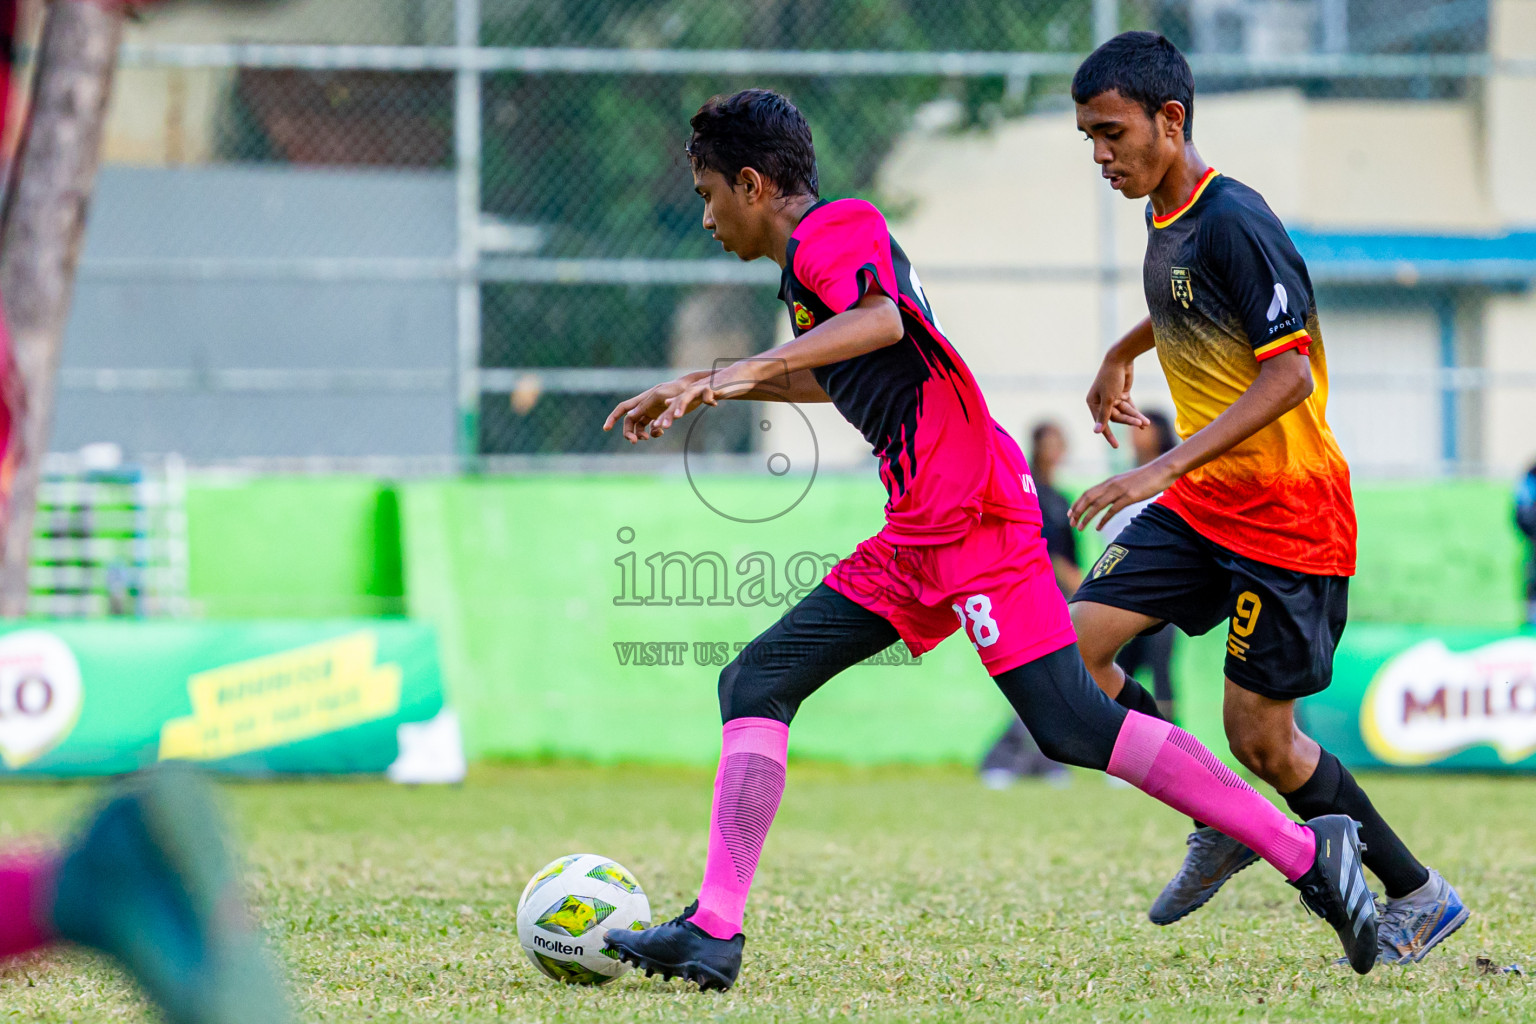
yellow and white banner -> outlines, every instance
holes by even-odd
[[[216,770],[243,774],[385,772],[402,781],[456,781],[464,775],[464,757],[454,714],[445,708],[435,638],[430,628],[411,621],[216,623],[126,622],[54,623],[0,632],[0,755],[6,772],[58,775],[113,774],[131,771],[158,759],[197,760]]]

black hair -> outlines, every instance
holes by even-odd
[[[748,89],[729,96],[716,96],[707,101],[690,120],[692,133],[685,149],[695,172],[710,170],[720,172],[732,189],[741,170],[751,166],[777,185],[783,196],[804,195],[819,197],[817,172],[811,129],[799,110],[784,96],[769,89]]]
[[[1166,454],[1180,443],[1168,415],[1155,409],[1144,413],[1151,423],[1151,428],[1156,433],[1158,454]]]
[[[1183,105],[1185,112],[1183,130],[1186,141],[1191,139],[1194,113],[1194,78],[1187,61],[1181,52],[1164,36],[1146,31],[1132,31],[1120,34],[1100,46],[1084,60],[1074,75],[1071,90],[1074,101],[1081,105],[1106,92],[1117,91],[1123,98],[1139,103],[1150,119],[1168,102],[1175,101]]]

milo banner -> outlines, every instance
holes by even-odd
[[[1334,680],[1330,689],[1302,703],[1307,730],[1351,766],[1492,771],[1536,771],[1536,633],[1362,625],[1350,627],[1336,658]]]
[[[368,620],[332,622],[208,623],[112,622],[23,624],[0,630],[0,774],[61,776],[123,773],[162,759],[189,759],[218,771],[243,774],[388,772],[403,781],[455,781],[465,771],[456,720],[445,708],[434,633],[421,623]]]

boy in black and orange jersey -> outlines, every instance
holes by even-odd
[[[1115,665],[1114,655],[1132,637],[1171,622],[1193,636],[1228,624],[1223,717],[1232,751],[1244,765],[1275,787],[1299,816],[1343,813],[1361,822],[1366,864],[1383,882],[1388,900],[1378,935],[1383,962],[1417,962],[1468,917],[1454,887],[1414,858],[1341,763],[1295,726],[1294,701],[1329,686],[1335,649],[1346,622],[1348,577],[1354,573],[1356,529],[1348,466],[1326,422],[1327,370],[1317,312],[1307,268],[1281,223],[1256,191],[1206,166],[1192,142],[1194,83],[1188,64],[1172,44],[1154,33],[1130,31],[1104,44],[1083,63],[1072,82],[1078,126],[1094,144],[1094,159],[1113,188],[1130,198],[1149,197],[1144,287],[1150,314],[1110,349],[1087,398],[1098,431],[1116,446],[1111,423],[1141,426],[1146,420],[1130,400],[1133,359],[1155,347],[1174,398],[1181,444],[1159,458],[1086,491],[1071,510],[1078,529],[1161,492],[1110,545],[1073,598],[1072,615],[1086,664],[1104,691],[1123,705],[1156,715],[1153,697]],[[1151,908],[1154,922],[1169,924],[1203,905],[1230,876],[1254,861],[1242,844],[1212,829],[1197,826],[1183,867]]]

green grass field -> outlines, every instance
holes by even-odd
[[[565,988],[536,973],[518,949],[513,908],[527,876],[558,854],[590,850],[618,858],[640,876],[659,919],[690,900],[702,867],[710,776],[703,771],[532,766],[481,767],[462,788],[410,790],[372,782],[241,784],[225,790],[246,839],[253,900],[289,963],[304,1019],[332,1021],[732,1021],[869,1020],[982,1021],[1536,1021],[1536,978],[1479,974],[1478,955],[1536,970],[1536,783],[1479,778],[1369,778],[1376,800],[1429,861],[1457,881],[1475,913],[1468,925],[1425,963],[1411,969],[1379,969],[1364,980],[1329,964],[1336,951],[1331,931],[1305,914],[1276,874],[1261,866],[1248,870],[1199,915],[1166,930],[1148,924],[1143,911],[1181,855],[1185,823],[1145,797],[1084,773],[1062,790],[1031,782],[1002,793],[985,791],[962,769],[851,770],[796,763],[748,912],[747,964],[735,990],[707,995],[633,974],[602,990]],[[83,955],[58,953],[10,965],[0,976],[0,1015],[49,1022],[147,1020],[147,1011],[115,973]],[[2,835],[56,834],[93,794],[89,786],[10,787],[0,821]]]

